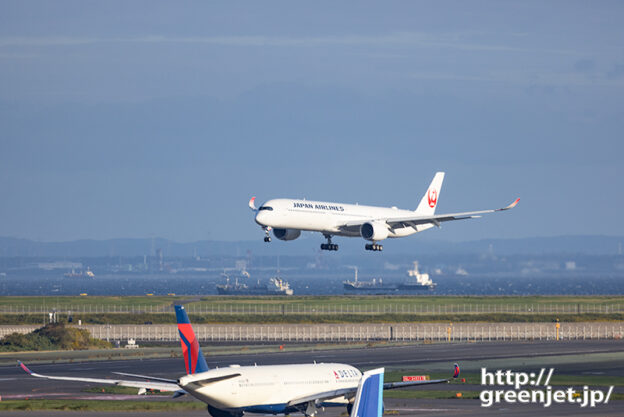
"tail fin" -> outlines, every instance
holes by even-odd
[[[206,362],[186,312],[184,306],[176,305],[175,308],[176,316],[181,343],[183,355],[185,362],[187,374],[191,374],[209,371],[209,369]]]
[[[381,417],[383,413],[383,388],[384,368],[380,368],[364,372],[358,387],[354,403],[350,417]]]
[[[415,212],[419,215],[433,215],[435,212],[445,174],[444,172],[437,172],[434,177],[426,193],[421,200]]]

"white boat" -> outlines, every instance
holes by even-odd
[[[429,274],[425,273],[420,273],[418,266],[418,261],[414,261],[413,264],[414,265],[413,269],[407,271],[408,279],[403,283],[398,285],[398,289],[401,291],[418,290],[431,290],[435,288],[436,284],[430,279]]]

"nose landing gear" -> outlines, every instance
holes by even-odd
[[[265,233],[264,242],[271,242],[271,238],[269,233],[270,229],[270,228],[266,227],[268,228],[264,228]]]
[[[366,244],[365,246],[365,250],[376,251],[383,251],[383,246],[379,244],[374,243],[372,244]]]
[[[331,241],[331,235],[324,235],[328,242],[320,245],[321,250],[336,251],[337,251],[339,247],[337,244],[333,244]]]

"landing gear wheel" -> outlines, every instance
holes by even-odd
[[[321,244],[320,246],[321,250],[336,251],[340,248],[339,247],[337,244],[326,243],[328,244]]]
[[[331,235],[324,235],[328,242],[320,245],[321,250],[336,251],[337,251],[339,247],[337,244],[333,244],[331,241]]]
[[[271,242],[271,238],[269,233],[270,229],[271,228],[265,227],[263,228],[265,232],[264,242]]]
[[[267,235],[264,239],[264,242],[271,242],[271,238],[268,236]]]
[[[365,250],[376,251],[383,251],[383,246],[379,244],[373,243],[375,244],[365,244]]]

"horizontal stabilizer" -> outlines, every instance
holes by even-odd
[[[134,374],[121,372],[111,372],[114,374],[142,379],[151,381],[155,381],[171,383],[177,384],[177,380],[161,378],[152,376]]]
[[[241,374],[239,373],[233,373],[235,374],[231,374],[222,376],[203,379],[198,380],[194,380],[188,384],[194,384],[203,387],[209,385],[213,383],[222,381],[230,379],[241,376]]]

